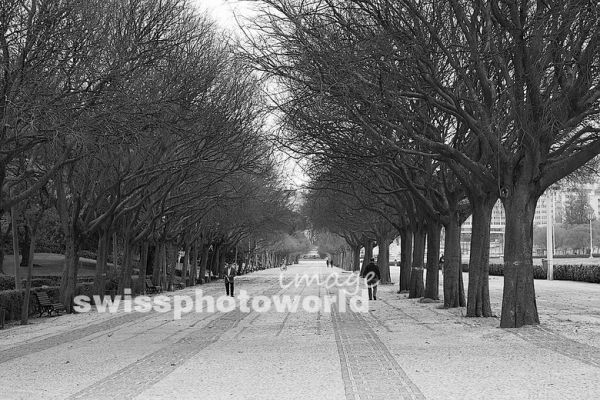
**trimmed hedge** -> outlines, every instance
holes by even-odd
[[[78,254],[79,256],[79,257],[91,259],[96,260],[97,256],[95,251],[85,250],[79,250]]]
[[[553,280],[565,280],[594,283],[600,283],[600,265],[554,265],[553,274]],[[540,265],[534,265],[533,268],[534,279],[547,279],[547,268]],[[489,275],[503,276],[504,264],[490,264],[489,269]]]
[[[0,291],[7,290],[12,290],[15,288],[15,284],[14,277],[9,275],[0,275]]]
[[[0,292],[0,307],[6,310],[6,321],[21,319],[22,304],[24,296],[25,290],[5,290]],[[49,297],[54,301],[58,301],[59,289],[58,287],[49,287],[42,290],[48,292]],[[33,292],[30,298],[30,306],[29,304],[30,315],[37,313],[37,303]],[[32,292],[40,290],[39,288],[32,288]]]
[[[22,304],[25,292],[23,288],[22,290],[6,290],[0,291],[0,306],[6,310],[6,321],[15,320],[19,320],[21,317]],[[53,286],[51,287],[44,287],[43,289],[38,287],[32,287],[32,293],[30,297],[30,306],[29,304],[30,315],[37,314],[37,302],[33,292],[40,291],[46,291],[53,302],[59,302],[59,286]],[[87,295],[92,297],[93,291],[93,283],[84,283],[77,285],[74,295]]]
[[[53,286],[60,286],[61,276],[55,276],[34,276],[32,279],[32,287]],[[0,275],[0,291],[5,290],[14,290],[15,286],[14,277],[7,275]],[[93,283],[95,276],[84,276],[82,277],[78,277],[78,283]]]
[[[553,280],[565,280],[594,283],[600,283],[600,265],[573,264],[567,265],[568,264],[562,265],[554,265],[553,276]],[[540,265],[533,265],[533,269],[534,279],[547,279],[547,268]],[[489,275],[499,276],[503,276],[504,264],[489,264]],[[462,272],[469,272],[469,264],[462,263]]]

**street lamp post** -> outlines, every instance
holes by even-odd
[[[548,197],[546,204],[547,216],[547,231],[546,229],[547,237],[547,250],[546,254],[547,270],[547,280],[553,280],[553,253],[554,249],[553,236],[554,212],[554,192],[549,190]]]
[[[595,217],[593,211],[590,211],[589,215],[588,216],[589,220],[589,224],[590,242],[590,254],[589,258],[592,259],[593,257],[593,243],[592,226],[592,222]]]

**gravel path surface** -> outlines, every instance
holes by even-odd
[[[14,326],[0,332],[0,399],[93,399],[97,398],[174,399],[486,399],[595,399],[600,397],[600,285],[555,281],[536,281],[537,301],[542,324],[538,327],[501,330],[498,318],[464,318],[465,309],[440,309],[440,303],[421,303],[396,292],[397,285],[380,286],[377,301],[369,302],[366,313],[338,304],[310,312],[299,307],[299,312],[277,312],[274,307],[263,310],[242,310],[239,304],[232,312],[190,312],[175,320],[172,313],[126,313],[121,306],[115,314],[94,312],[50,318],[35,319],[26,327]],[[340,292],[353,289],[342,284],[325,287],[314,282],[281,287],[279,270],[268,270],[236,278],[236,295],[242,288],[254,299],[260,295],[268,299],[299,296],[300,301],[309,298],[339,298]],[[283,280],[288,283],[298,274],[320,277],[321,282],[334,271],[341,281],[353,277],[350,273],[325,267],[323,261],[306,261],[283,272]],[[490,277],[490,290],[493,310],[499,316],[503,281],[501,277]],[[218,297],[224,293],[221,281],[201,286],[203,294]],[[193,295],[195,287],[166,295]],[[397,282],[398,270],[393,268],[392,275]]]

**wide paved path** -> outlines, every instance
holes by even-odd
[[[251,298],[274,299],[311,299],[306,310],[279,312],[274,306],[256,302],[260,309],[241,309],[239,298],[232,312],[190,312],[175,320],[172,312],[127,313],[121,307],[117,313],[89,313],[34,320],[32,325],[0,331],[0,399],[134,399],[516,399],[592,399],[600,396],[600,286],[568,282],[536,282],[542,326],[515,330],[500,330],[497,318],[479,319],[463,318],[464,309],[443,310],[438,303],[421,303],[396,293],[396,286],[382,286],[377,300],[362,310],[336,304],[318,311],[317,299],[341,298],[340,292],[353,291],[352,275],[334,268],[326,268],[323,261],[304,262],[285,271],[281,280],[288,284],[298,275],[319,277],[322,284],[333,271],[338,275],[338,285],[317,284],[316,280],[282,288],[279,269],[264,271],[236,278],[236,291],[246,290]],[[490,288],[494,310],[499,313],[502,278],[491,277]],[[220,281],[199,287],[205,296],[220,297],[225,289]],[[194,296],[196,287],[166,294]]]

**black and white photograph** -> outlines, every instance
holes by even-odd
[[[0,0],[0,400],[152,399],[245,400],[591,400],[600,399],[600,2],[596,0]]]

